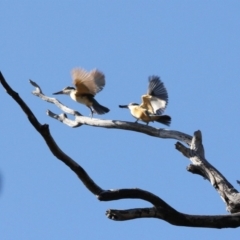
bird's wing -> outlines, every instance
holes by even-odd
[[[97,95],[95,94],[102,90],[105,85],[105,78],[104,74],[97,70],[96,69],[89,72],[81,68],[75,68],[77,69],[73,69],[72,72],[73,83],[76,87],[77,91],[77,94],[75,95],[82,94],[88,94]]]
[[[151,100],[152,96],[148,95],[142,95],[142,104],[141,102],[140,107],[145,109],[149,112],[153,114],[154,114],[154,108],[152,107]]]
[[[150,98],[151,105],[154,110],[154,113],[157,114],[161,115],[164,111],[168,103],[168,94],[166,89],[163,83],[158,76],[153,76],[149,77],[149,82],[147,94],[152,96],[151,100]]]
[[[156,97],[152,97],[150,103],[151,101],[151,105],[153,109],[153,113],[157,114],[158,115],[162,115],[167,105],[167,102]]]

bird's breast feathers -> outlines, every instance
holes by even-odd
[[[71,93],[70,96],[73,100],[82,104],[89,106],[89,107],[92,106],[91,96],[86,94],[80,95],[73,93]]]
[[[147,109],[144,109],[139,106],[130,106],[129,108],[131,113],[134,117],[138,119],[142,119],[143,117],[147,115],[146,110]]]

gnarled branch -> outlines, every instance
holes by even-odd
[[[30,80],[30,82],[36,89],[32,92],[32,94],[39,97],[43,100],[54,104],[64,112],[73,115],[75,118],[75,120],[68,119],[66,114],[62,114],[58,115],[54,113],[49,110],[47,111],[47,115],[71,127],[78,127],[82,125],[85,125],[97,127],[109,128],[134,131],[146,134],[152,136],[160,138],[164,138],[175,139],[184,142],[189,145],[191,142],[192,137],[187,134],[176,131],[164,129],[159,129],[149,126],[138,123],[129,122],[116,120],[104,120],[83,116],[78,112],[67,107],[61,103],[61,102],[54,98],[49,97],[43,94],[41,89],[38,84]]]
[[[138,218],[147,217],[162,219],[174,225],[183,226],[217,228],[240,227],[240,213],[229,215],[206,216],[188,215],[177,211],[157,196],[149,192],[139,189],[104,190],[95,183],[81,166],[67,155],[60,149],[51,135],[47,124],[40,124],[36,117],[27,105],[15,91],[9,86],[0,71],[0,81],[7,92],[19,105],[26,114],[30,122],[33,126],[41,135],[44,139],[52,154],[69,167],[76,174],[86,187],[90,191],[101,201],[107,201],[125,199],[141,199],[147,201],[154,206],[151,208],[147,208],[124,210],[108,210],[106,214],[110,219],[117,220],[128,220]],[[189,135],[175,131],[170,131],[162,129],[157,129],[140,124],[117,121],[105,121],[97,119],[91,119],[83,116],[74,110],[68,109],[55,99],[50,98],[43,95],[41,90],[36,84],[35,86],[40,90],[36,94],[44,100],[54,103],[59,106],[62,110],[74,115],[78,119],[78,123],[95,126],[124,129],[140,132],[153,136],[165,138],[172,138],[180,140],[191,146],[189,150],[178,142],[176,148],[193,161],[195,168],[200,170],[194,172],[206,177],[211,175],[205,173],[197,166],[202,165],[204,158],[204,153],[199,140],[199,135],[195,134],[193,140]],[[221,186],[218,180],[223,175],[214,175],[216,184],[221,187]],[[61,115],[58,120],[64,122],[65,115]],[[225,182],[225,177],[220,179]],[[232,189],[230,185],[226,186]],[[36,83],[30,82],[34,85]]]
[[[191,143],[190,148],[187,148],[179,142],[176,143],[176,149],[182,153],[185,157],[189,158],[193,165],[190,165],[187,170],[193,173],[200,175],[209,180],[213,187],[216,189],[227,206],[227,211],[233,213],[240,212],[240,195],[238,191],[230,184],[224,176],[205,159],[204,148],[203,148],[201,131],[196,131],[193,138]]]

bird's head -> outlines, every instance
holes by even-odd
[[[76,90],[75,89],[74,87],[68,87],[70,86],[66,87],[62,90],[58,92],[53,93],[53,95],[63,94],[70,95],[71,92]]]

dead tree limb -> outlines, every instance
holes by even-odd
[[[58,115],[54,113],[49,110],[47,111],[47,115],[71,127],[78,127],[82,125],[86,125],[96,127],[109,128],[134,131],[142,133],[159,138],[163,138],[174,139],[184,142],[189,145],[191,142],[192,137],[187,134],[176,131],[164,129],[159,129],[149,126],[138,123],[129,122],[116,120],[102,120],[100,119],[87,117],[82,115],[78,112],[67,107],[61,103],[61,102],[54,98],[49,97],[43,94],[41,89],[38,84],[30,80],[30,82],[36,89],[32,93],[37,96],[43,100],[54,104],[64,112],[74,116],[75,120],[68,119],[66,114],[62,114]]]
[[[240,195],[238,191],[230,184],[224,176],[205,159],[204,148],[203,148],[201,131],[196,131],[193,138],[191,143],[190,148],[187,148],[179,142],[176,143],[176,149],[182,153],[185,157],[189,158],[192,163],[187,169],[190,172],[200,175],[209,180],[212,185],[217,191],[220,195],[220,196],[227,206],[227,212],[233,213],[240,212]]]
[[[168,222],[171,224],[179,226],[215,228],[234,228],[240,226],[240,213],[228,215],[203,216],[199,215],[188,215],[177,211],[157,196],[149,192],[139,189],[104,190],[95,183],[81,166],[67,155],[60,149],[51,135],[48,124],[40,124],[36,117],[27,105],[21,98],[18,93],[17,93],[8,85],[0,71],[0,82],[7,92],[19,105],[27,116],[29,121],[33,126],[42,136],[53,155],[68,166],[76,174],[86,187],[90,191],[101,201],[108,201],[124,199],[141,199],[150,203],[154,206],[150,208],[143,208],[124,210],[108,210],[106,214],[110,219],[117,220],[127,220],[139,218],[157,218]],[[186,137],[187,135],[183,134],[187,140],[187,143],[191,144],[190,152],[180,145],[176,148],[184,154],[192,159],[196,157],[199,153],[203,154],[202,150],[197,151],[198,146],[196,139],[190,140],[193,138]],[[74,110],[73,114],[80,116]],[[134,124],[138,126],[140,124]]]

